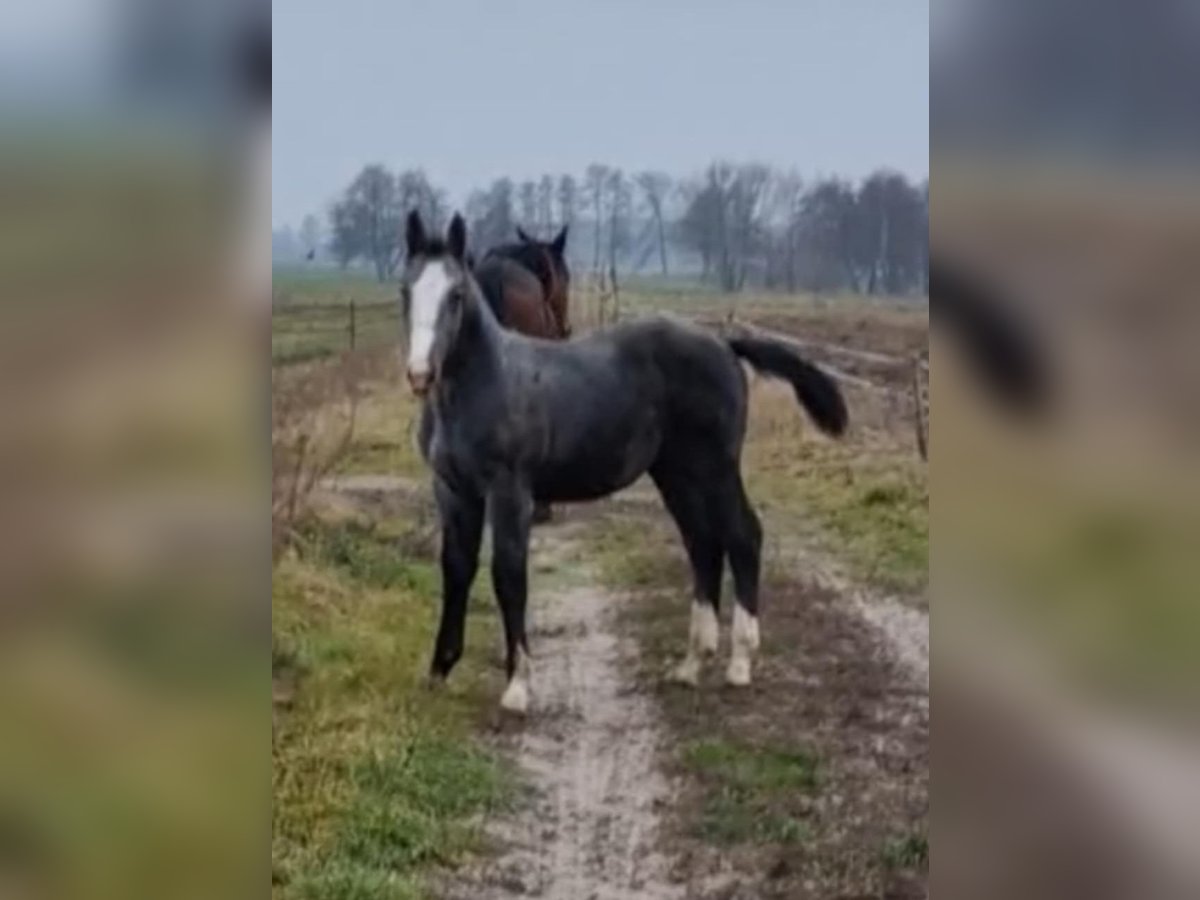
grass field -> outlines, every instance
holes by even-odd
[[[722,294],[687,283],[632,279],[617,292],[620,316],[631,317],[664,312],[713,321],[733,315],[777,324],[781,320],[816,337],[888,351],[907,352],[924,342],[925,301],[838,295],[786,295],[767,293]],[[381,283],[365,275],[288,269],[276,272],[273,290],[272,357],[275,364],[302,362],[350,350],[350,305],[355,304],[355,349],[369,349],[397,341],[399,328],[396,283]],[[600,315],[598,295],[587,277],[578,277],[572,289],[571,320],[578,329],[594,326]]]
[[[275,682],[273,892],[276,897],[318,900],[337,898],[414,898],[425,896],[421,874],[432,866],[453,865],[481,846],[476,816],[502,807],[511,796],[511,775],[500,760],[474,739],[475,717],[482,703],[488,663],[476,642],[446,688],[433,694],[424,685],[429,635],[435,626],[437,578],[432,562],[421,551],[405,549],[406,524],[398,522],[366,525],[350,521],[333,524],[313,520],[304,533],[305,553],[281,561],[273,578],[273,666]],[[476,635],[493,631],[494,618],[482,603],[469,627]]]

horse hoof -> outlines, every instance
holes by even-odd
[[[745,687],[751,684],[751,674],[750,661],[746,659],[735,659],[730,662],[726,672],[726,680],[727,684],[737,687]]]
[[[528,689],[521,679],[514,679],[507,688],[501,698],[500,705],[503,710],[522,716],[527,713],[528,705]]]
[[[443,688],[446,680],[445,676],[434,674],[430,674],[426,676],[424,684],[426,690],[433,692]]]
[[[669,681],[694,687],[699,686],[700,664],[698,659],[690,657],[684,660],[669,673]]]

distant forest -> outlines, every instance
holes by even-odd
[[[697,175],[679,179],[655,170],[628,175],[618,168],[593,163],[580,177],[568,174],[523,181],[501,178],[471,193],[464,208],[473,249],[479,254],[495,244],[514,240],[516,226],[547,238],[565,225],[570,227],[568,251],[573,270],[582,273],[600,269],[701,279],[719,290],[850,291],[866,294],[926,294],[927,285],[929,196],[927,179],[916,185],[897,172],[881,169],[856,184],[836,176],[807,179],[760,164],[739,164],[717,161]],[[446,194],[420,170],[393,172],[381,164],[366,165],[328,210],[324,221],[308,215],[298,231],[286,229],[273,235],[273,254],[280,263],[308,260],[327,266],[366,268],[382,281],[393,278],[402,259],[402,217],[415,206],[436,227],[443,227],[452,211]]]

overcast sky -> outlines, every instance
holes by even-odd
[[[928,174],[928,2],[919,0],[438,0],[284,0],[273,5],[273,223],[297,225],[307,212],[322,213],[365,162],[381,162],[393,168],[421,167],[460,204],[468,191],[504,174],[518,179],[568,171],[579,175],[594,160],[633,171],[653,167],[678,175],[693,173],[716,157],[794,167],[803,175],[836,173],[856,178],[882,165],[921,179]]]

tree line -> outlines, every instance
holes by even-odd
[[[716,161],[696,175],[680,179],[652,170],[631,173],[596,162],[581,175],[545,175],[535,180],[498,179],[468,195],[464,208],[475,250],[514,240],[516,226],[546,237],[565,225],[571,227],[570,260],[575,267],[696,276],[728,293],[751,287],[768,290],[851,291],[868,294],[927,293],[929,193],[927,180],[915,184],[898,172],[882,169],[855,183],[840,177],[805,178],[761,164]],[[368,264],[380,280],[392,279],[402,259],[401,222],[409,209],[417,208],[434,229],[444,228],[450,209],[448,195],[417,168],[393,173],[381,164],[366,165],[328,210],[328,252],[342,268],[353,263]],[[301,228],[302,241],[317,248],[319,224],[310,217]]]

